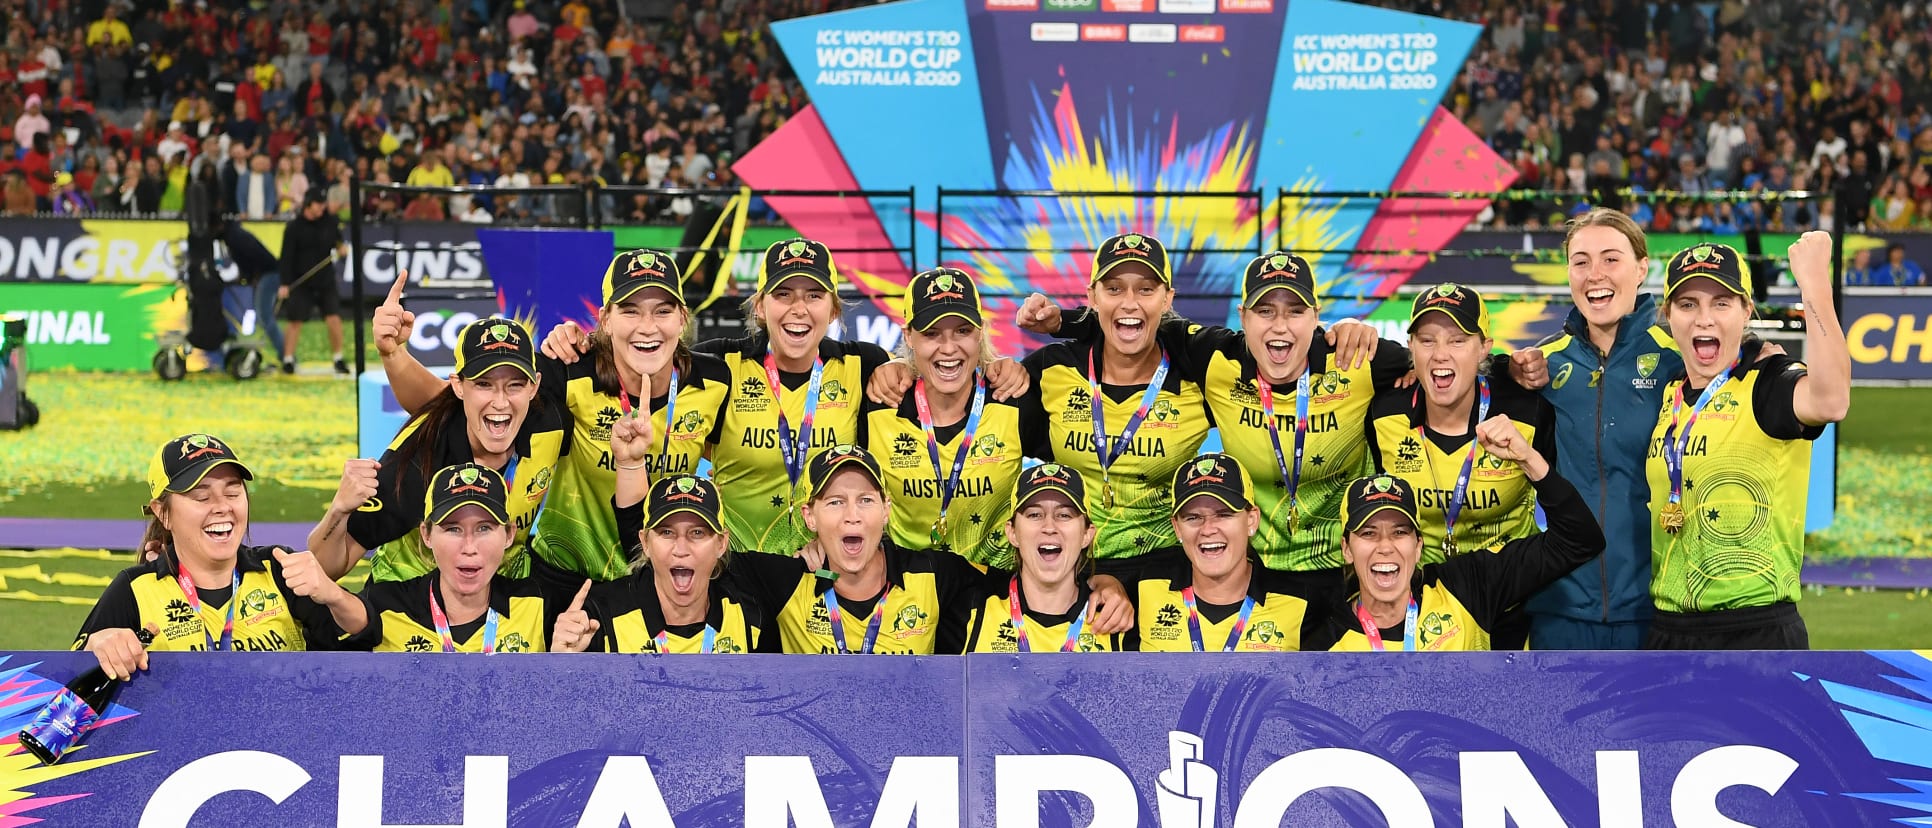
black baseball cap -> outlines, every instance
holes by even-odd
[[[252,473],[238,458],[226,443],[210,435],[195,433],[178,437],[164,444],[151,461],[148,474],[152,499],[159,499],[164,492],[184,493],[192,489],[216,466],[233,464],[244,480],[252,480]]]
[[[521,323],[501,317],[488,317],[472,322],[462,330],[456,352],[455,375],[467,379],[474,379],[501,365],[509,365],[521,371],[528,377],[535,379],[534,351],[530,335]]]
[[[675,259],[667,253],[650,249],[637,249],[616,254],[604,277],[602,290],[603,304],[607,306],[623,302],[643,289],[656,287],[664,290],[676,301],[683,304],[682,277]]]
[[[1749,267],[1740,253],[1732,246],[1716,243],[1700,243],[1679,252],[1670,259],[1666,267],[1666,300],[1674,295],[1682,285],[1695,278],[1707,278],[1716,282],[1729,292],[1746,297],[1752,296],[1752,281]]]
[[[1313,271],[1308,262],[1300,256],[1284,251],[1278,251],[1252,259],[1244,273],[1242,302],[1245,307],[1254,307],[1267,294],[1277,290],[1287,290],[1311,308],[1318,307]]]
[[[1200,456],[1177,469],[1172,482],[1173,513],[1178,514],[1189,501],[1198,496],[1211,496],[1233,510],[1240,511],[1253,507],[1254,491],[1251,481],[1240,463],[1228,454],[1211,453]]]
[[[1149,269],[1151,274],[1166,284],[1172,284],[1171,272],[1168,254],[1163,244],[1153,236],[1137,233],[1126,233],[1110,237],[1102,242],[1095,252],[1090,284],[1096,283],[1120,268],[1137,263]]]
[[[1080,473],[1071,466],[1055,463],[1043,463],[1023,471],[1014,492],[1013,507],[1015,513],[1037,494],[1048,491],[1059,492],[1084,514],[1088,513],[1084,480]]]
[[[1386,510],[1397,510],[1409,519],[1411,523],[1419,527],[1417,500],[1412,487],[1400,478],[1385,474],[1356,478],[1347,486],[1343,512],[1344,534],[1355,532],[1373,515]]]
[[[425,496],[424,522],[427,526],[440,523],[457,510],[466,505],[478,505],[501,523],[508,524],[507,486],[501,474],[496,470],[474,463],[463,463],[442,468],[433,476]]]
[[[944,318],[957,317],[977,327],[983,327],[983,306],[973,278],[965,272],[955,268],[941,267],[925,271],[914,276],[907,286],[904,312],[909,325],[915,330],[925,331]]]
[[[884,491],[883,474],[876,460],[865,448],[850,444],[841,444],[827,448],[812,458],[806,467],[805,480],[808,488],[807,499],[815,498],[816,494],[836,472],[848,466],[853,466],[865,472],[880,489]]]
[[[721,495],[711,479],[688,474],[679,474],[661,479],[652,485],[646,500],[645,525],[650,527],[677,513],[689,513],[697,516],[715,531],[722,531],[721,516]]]
[[[1426,290],[1413,300],[1409,331],[1413,331],[1416,325],[1427,313],[1436,312],[1446,315],[1464,332],[1488,338],[1489,316],[1483,297],[1474,289],[1453,283],[1442,283]]]
[[[757,294],[764,295],[791,276],[807,276],[829,291],[836,291],[838,278],[836,268],[830,250],[822,243],[802,238],[794,238],[769,245],[765,253],[757,286]]]

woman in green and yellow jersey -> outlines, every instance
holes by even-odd
[[[1239,461],[1229,454],[1209,453],[1185,463],[1171,478],[1172,522],[1180,542],[1180,554],[1171,553],[1159,565],[1149,564],[1128,588],[1136,602],[1138,621],[1128,645],[1144,652],[1279,652],[1300,650],[1322,616],[1318,609],[1338,600],[1342,579],[1337,569],[1289,573],[1264,566],[1250,545],[1262,522],[1252,482]]]
[[[1409,343],[1419,387],[1380,393],[1370,407],[1370,451],[1376,470],[1403,478],[1418,494],[1424,532],[1422,562],[1434,564],[1458,553],[1488,548],[1536,532],[1536,491],[1519,466],[1484,452],[1476,436],[1478,424],[1505,415],[1542,456],[1554,457],[1553,410],[1539,395],[1521,388],[1508,377],[1506,357],[1492,361],[1488,314],[1482,296],[1470,288],[1445,283],[1425,290],[1413,301]]]
[[[617,470],[615,500],[621,535],[631,540],[636,562],[628,577],[594,586],[584,608],[563,614],[557,625],[559,643],[566,649],[629,653],[688,654],[780,653],[779,638],[765,607],[738,585],[736,561],[746,556],[731,552],[722,522],[722,496],[710,479],[682,473],[658,478],[653,484],[646,480],[645,461],[653,446],[643,417],[624,417],[612,425],[611,450]],[[595,635],[566,639],[567,632],[582,630]]]
[[[1396,343],[1378,339],[1372,327],[1346,320],[1326,329],[1320,326],[1313,270],[1305,259],[1284,250],[1254,258],[1244,272],[1240,331],[1176,322],[1185,338],[1196,374],[1184,377],[1199,384],[1226,451],[1258,476],[1254,501],[1262,519],[1249,547],[1266,567],[1296,572],[1340,566],[1340,503],[1343,484],[1370,468],[1365,430],[1367,408],[1377,393],[1392,390],[1409,373],[1408,351]],[[1058,332],[1071,339],[1094,336],[1091,314],[1075,310]],[[1036,311],[1045,297],[1028,300]]]
[[[369,626],[358,631],[355,643],[378,652],[511,653],[542,652],[557,611],[549,607],[536,580],[499,574],[511,537],[508,486],[503,476],[490,467],[466,462],[441,469],[431,477],[422,503],[423,519],[415,532],[434,560],[431,572],[402,581],[371,582],[362,595]],[[591,584],[585,580],[578,591],[577,603]]]
[[[556,326],[545,340],[536,363],[540,376],[539,395],[546,405],[568,413],[571,450],[559,464],[531,544],[535,553],[532,570],[554,594],[570,594],[584,577],[603,582],[621,577],[630,567],[610,504],[616,471],[607,448],[614,421],[641,408],[650,416],[658,444],[644,461],[653,476],[694,472],[729,391],[729,377],[721,359],[692,352],[688,344],[693,319],[684,301],[682,278],[673,256],[657,250],[639,249],[617,253],[603,277],[596,330],[588,334],[569,321]],[[436,380],[399,344],[385,349],[384,340],[405,341],[413,317],[392,301],[377,311],[378,348],[398,401],[408,410]]]
[[[1506,416],[1478,424],[1475,438],[1486,453],[1520,468],[1547,512],[1549,531],[1504,541],[1486,553],[1457,555],[1438,562],[1426,562],[1427,512],[1419,507],[1415,489],[1404,477],[1382,474],[1355,480],[1346,487],[1344,551],[1351,594],[1326,608],[1322,635],[1334,650],[1458,651],[1491,649],[1495,632],[1517,604],[1602,552],[1606,541],[1588,505],[1570,483],[1552,471],[1550,463]]]
[[[1679,253],[1667,264],[1664,318],[1684,359],[1684,373],[1667,386],[1646,465],[1653,517],[1651,590],[1656,612],[1646,645],[1650,649],[1807,649],[1808,633],[1798,611],[1811,447],[1825,425],[1845,418],[1850,403],[1850,357],[1830,296],[1832,241],[1830,234],[1813,230],[1792,243],[1788,256],[1804,309],[1807,365],[1782,355],[1760,359],[1761,343],[1745,335],[1753,311],[1750,269],[1736,249],[1702,243]]]
[[[456,368],[450,380],[407,422],[372,471],[366,461],[352,460],[326,517],[311,533],[309,543],[331,576],[341,577],[366,550],[376,550],[372,577],[376,582],[408,580],[430,572],[435,566],[419,532],[426,488],[433,473],[448,466],[473,462],[497,470],[511,484],[507,499],[512,538],[503,562],[504,574],[522,578],[532,570],[527,550],[531,529],[543,504],[556,467],[569,445],[564,410],[539,399],[532,338],[519,322],[488,317],[464,327],[456,347]]]
[[[1023,459],[1019,406],[999,399],[986,371],[995,360],[985,327],[980,294],[971,275],[953,268],[940,268],[916,274],[907,287],[904,334],[910,365],[917,379],[896,407],[865,402],[866,431],[870,453],[880,460],[892,506],[889,534],[901,548],[946,548],[978,564],[1012,568],[1015,561],[1002,528],[1013,506],[1012,495]]]
[[[363,627],[361,603],[335,585],[312,555],[280,548],[244,545],[250,527],[248,482],[253,476],[225,442],[197,432],[164,443],[151,462],[148,475],[151,497],[144,510],[151,516],[144,545],[153,542],[157,555],[115,575],[80,628],[73,649],[92,652],[108,675],[125,680],[147,667],[147,651],[276,651],[332,648],[347,630]]]
[[[1182,464],[1194,458],[1211,425],[1201,389],[1184,335],[1160,323],[1170,315],[1174,296],[1168,255],[1161,242],[1145,234],[1129,233],[1106,238],[1095,251],[1088,292],[1099,341],[1053,343],[1023,359],[1034,387],[1022,404],[1022,425],[1027,455],[1074,468],[1097,491],[1090,516],[1098,531],[1094,557],[1109,571],[1124,571],[1125,562],[1176,545],[1166,482]]]
[[[828,339],[829,328],[840,313],[838,270],[825,245],[802,238],[774,243],[765,252],[756,291],[747,304],[754,333],[744,338],[703,343],[698,350],[720,356],[727,368],[731,390],[710,435],[713,478],[721,490],[730,492],[722,514],[733,550],[791,554],[806,538],[796,511],[795,490],[812,455],[838,444],[864,444],[864,420],[860,414],[866,381],[873,369],[889,359],[884,350],[873,344]]]
[[[1122,636],[1099,631],[1095,611],[1101,605],[1085,575],[1091,563],[1090,549],[1097,532],[1087,516],[1087,492],[1080,474],[1069,466],[1048,463],[1026,470],[1016,484],[1004,530],[1005,540],[1019,566],[1000,583],[999,572],[990,572],[985,591],[969,618],[965,652],[1097,652],[1122,650]],[[1119,602],[1123,610],[1129,607],[1122,593]]]

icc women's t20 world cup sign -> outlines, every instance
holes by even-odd
[[[1512,183],[1514,170],[1439,105],[1480,33],[1481,26],[1327,0],[911,0],[776,23],[773,32],[814,104],[733,166],[753,188],[907,190],[915,195],[864,199],[772,198],[773,205],[794,228],[839,250],[914,250],[918,266],[955,265],[979,274],[996,318],[1033,290],[1070,298],[1084,291],[1090,250],[1109,235],[1128,229],[1158,236],[1175,252],[1176,286],[1194,318],[1217,321],[1225,315],[1247,258],[1280,242],[1309,252],[1332,308],[1344,314],[1366,309],[1350,297],[1386,296],[1426,259],[1313,251],[1430,251],[1447,243],[1484,203],[1317,197],[1322,192],[1406,190],[1496,192]],[[842,254],[841,264],[869,294],[894,294],[908,277],[906,257],[892,253]],[[948,192],[975,191],[1250,193],[1245,197],[999,197]]]

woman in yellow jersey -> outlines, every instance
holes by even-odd
[[[508,487],[503,476],[490,467],[469,462],[440,469],[431,479],[423,500],[423,519],[416,532],[433,557],[434,570],[404,581],[372,582],[361,595],[369,625],[357,632],[356,642],[365,648],[380,652],[508,653],[544,651],[555,610],[548,609],[535,579],[505,577],[499,573],[511,536]],[[570,609],[578,609],[591,583],[584,581]]]
[[[732,493],[724,505],[724,522],[734,551],[763,550],[788,554],[805,540],[793,498],[810,456],[838,444],[863,444],[862,396],[869,373],[889,357],[876,345],[827,339],[829,328],[840,312],[838,271],[829,250],[821,243],[800,238],[774,243],[765,252],[756,291],[747,304],[753,334],[743,338],[702,343],[698,350],[721,356],[729,372],[731,393],[710,436],[713,477],[720,489]]]
[[[1134,559],[1176,545],[1166,480],[1196,454],[1211,425],[1199,383],[1187,378],[1198,374],[1184,337],[1159,325],[1170,314],[1174,297],[1168,255],[1161,242],[1145,234],[1127,233],[1105,239],[1095,252],[1087,296],[1100,332],[1098,342],[1058,342],[1035,351],[1024,360],[1034,387],[1022,404],[1022,428],[1027,455],[1075,468],[1097,492],[1089,503],[1098,533],[1094,554],[1104,570],[1124,572]]]
[[[146,540],[159,546],[158,556],[116,574],[80,628],[74,647],[92,652],[108,675],[124,679],[147,667],[147,651],[223,650],[228,651],[275,651],[331,648],[343,634],[343,627],[361,629],[361,603],[332,583],[312,555],[276,547],[248,546],[250,472],[223,441],[207,434],[188,434],[165,443],[151,462],[148,474],[151,498],[144,510],[151,516]]]
[[[1654,526],[1651,591],[1657,611],[1645,646],[1651,649],[1807,649],[1808,633],[1795,605],[1799,595],[1811,446],[1826,424],[1844,419],[1850,403],[1850,357],[1830,295],[1832,240],[1828,232],[1805,232],[1789,249],[1790,266],[1804,309],[1807,365],[1785,356],[1760,359],[1761,344],[1744,333],[1753,313],[1751,273],[1739,252],[1725,245],[1701,244],[1680,252],[1667,264],[1665,319],[1684,358],[1684,372],[1667,387],[1646,464]]]
[[[1553,410],[1541,397],[1520,387],[1508,377],[1506,357],[1492,360],[1488,313],[1482,296],[1470,288],[1447,283],[1427,289],[1413,300],[1409,344],[1419,382],[1416,389],[1381,393],[1370,406],[1369,452],[1377,470],[1403,478],[1416,490],[1425,534],[1421,560],[1431,564],[1460,553],[1485,548],[1535,533],[1536,492],[1520,467],[1483,451],[1476,435],[1478,424],[1505,415],[1542,456],[1554,457]]]
[[[1171,520],[1180,541],[1180,552],[1144,568],[1139,581],[1128,586],[1137,606],[1137,623],[1128,647],[1145,652],[1278,652],[1299,650],[1321,616],[1318,609],[1338,600],[1342,577],[1335,569],[1293,573],[1264,567],[1250,545],[1261,523],[1252,482],[1238,460],[1228,454],[1212,453],[1196,457],[1175,472],[1171,480],[1173,511]]]
[[[532,570],[553,594],[570,594],[584,576],[601,581],[619,578],[628,570],[626,546],[609,505],[616,474],[607,446],[613,421],[641,407],[650,413],[658,443],[645,459],[654,476],[694,472],[729,391],[728,373],[718,358],[692,353],[688,343],[693,318],[684,302],[682,279],[674,258],[659,250],[639,249],[617,253],[603,277],[597,331],[588,334],[569,321],[557,326],[544,341],[537,361],[540,399],[569,414],[571,452],[560,462],[534,533]],[[402,347],[414,318],[398,304],[388,303],[377,313],[378,348],[399,402],[408,410],[440,383]],[[393,340],[392,347],[383,347],[385,336]]]
[[[917,380],[897,405],[864,404],[869,453],[880,460],[892,506],[889,532],[898,546],[947,548],[976,563],[1010,568],[1015,561],[1001,528],[1012,508],[1012,492],[1023,461],[1019,406],[1000,399],[986,372],[995,359],[985,326],[983,306],[973,276],[954,268],[940,268],[916,274],[907,287],[904,336],[910,364]]]
[[[557,623],[557,644],[564,649],[630,653],[731,654],[781,651],[766,608],[741,590],[732,576],[733,558],[721,520],[722,496],[711,480],[682,473],[660,478],[653,484],[646,480],[646,459],[653,446],[645,417],[624,417],[612,425],[611,452],[617,468],[615,502],[622,536],[632,539],[636,563],[628,577],[593,587],[586,608],[564,613]]]
[[[509,319],[485,318],[466,326],[460,334],[453,377],[403,428],[372,471],[364,461],[352,460],[324,519],[310,534],[309,544],[332,577],[341,577],[368,550],[378,549],[371,578],[376,581],[403,581],[428,573],[435,566],[417,530],[429,479],[439,468],[473,462],[498,470],[511,484],[507,498],[512,537],[503,572],[520,577],[531,570],[526,551],[529,533],[567,443],[563,410],[537,401],[538,385],[532,340],[522,325]]]
[[[1500,416],[1478,425],[1475,436],[1486,453],[1519,467],[1535,489],[1548,517],[1548,531],[1502,542],[1487,552],[1454,556],[1439,562],[1425,562],[1427,512],[1420,510],[1414,487],[1402,477],[1384,474],[1353,480],[1346,489],[1344,550],[1351,595],[1325,609],[1325,630],[1319,635],[1338,650],[1458,651],[1491,649],[1493,632],[1510,608],[1600,553],[1606,543],[1594,516],[1574,487],[1551,469],[1549,462],[1508,418]]]
[[[1093,652],[1122,650],[1121,635],[1096,632],[1093,616],[1096,601],[1084,575],[1091,563],[1089,550],[1097,532],[1087,517],[1087,492],[1079,473],[1070,467],[1049,462],[1024,471],[1013,493],[1004,532],[1019,566],[1001,585],[995,571],[983,586],[989,587],[969,618],[965,652]]]
[[[1313,270],[1305,259],[1282,250],[1252,259],[1244,273],[1240,331],[1177,321],[1197,373],[1183,377],[1199,384],[1226,451],[1257,476],[1255,505],[1260,511],[1260,528],[1249,546],[1265,566],[1298,572],[1340,566],[1340,504],[1343,485],[1369,468],[1365,429],[1367,409],[1376,394],[1394,390],[1409,373],[1409,354],[1401,345],[1378,338],[1373,327],[1346,319],[1326,329],[1320,326]],[[1037,293],[1020,312],[1032,330],[1079,339],[1095,337],[1090,314],[1078,308],[1060,325],[1061,313]]]

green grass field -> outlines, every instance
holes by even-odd
[[[8,459],[9,477],[0,484],[0,517],[136,518],[146,497],[144,475],[152,448],[184,431],[203,430],[225,437],[258,474],[250,502],[253,521],[310,521],[320,516],[339,479],[342,462],[356,452],[354,383],[340,377],[274,375],[240,384],[217,374],[165,385],[147,374],[42,373],[31,378],[29,391],[46,413],[42,425],[28,432],[0,432],[0,456]],[[1838,513],[1834,527],[1807,539],[1812,558],[1932,556],[1932,389],[1858,388],[1842,436]],[[130,562],[128,555],[86,551],[0,552],[0,649],[65,647],[108,576]],[[1932,596],[1901,592],[1809,591],[1801,605],[1818,648],[1932,648]],[[305,335],[304,362],[326,364],[319,328]]]

